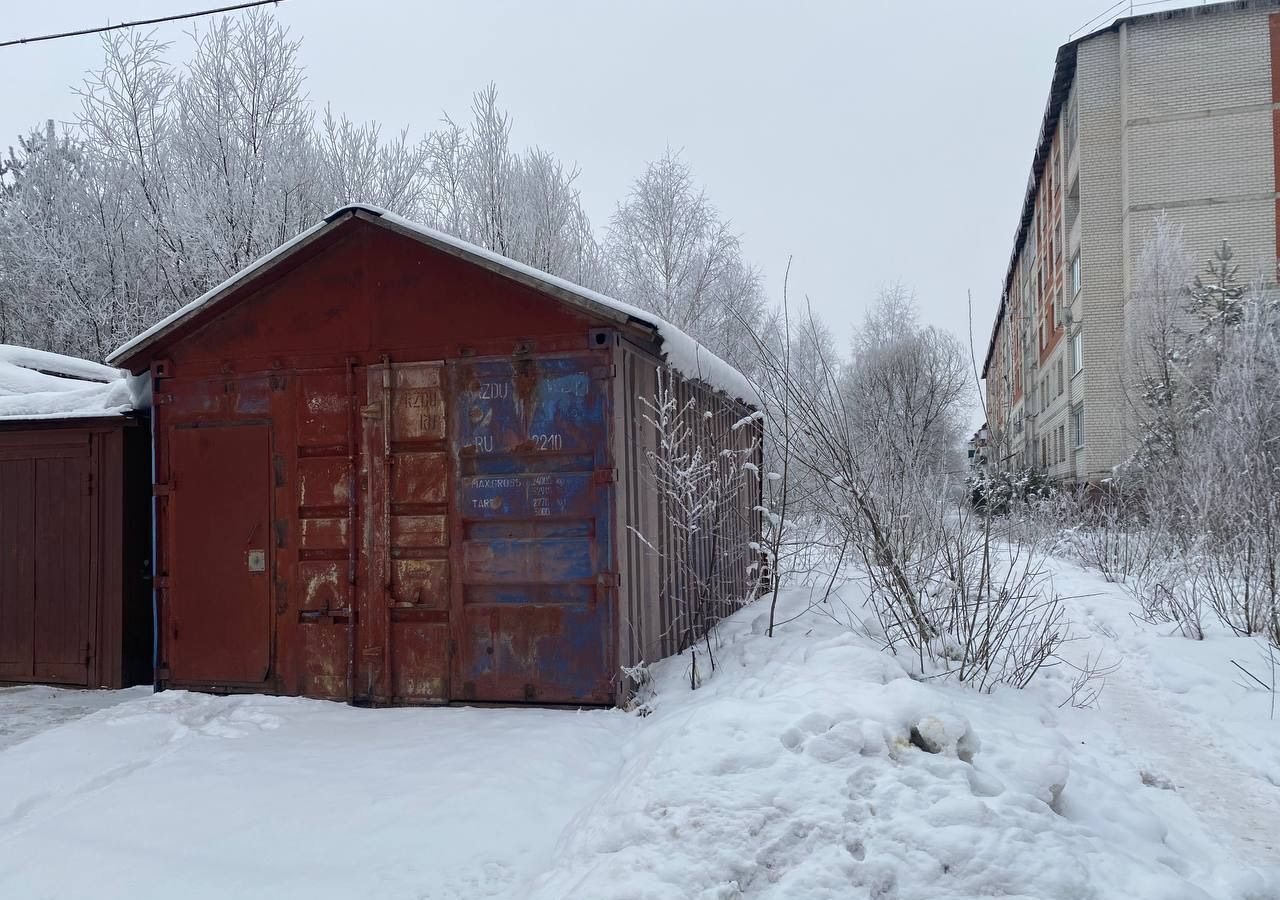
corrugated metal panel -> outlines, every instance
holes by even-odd
[[[446,445],[446,398],[442,362],[381,364],[369,368],[366,379],[366,406],[362,409],[363,433],[361,479],[366,489],[360,552],[368,575],[359,617],[361,649],[357,693],[372,702],[413,703],[448,699],[449,583],[450,562],[448,557],[449,455]]]
[[[659,389],[659,372],[669,385],[693,440],[717,454],[722,466],[739,465],[745,452],[759,466],[759,422],[735,429],[733,425],[751,413],[746,405],[662,369],[650,355],[624,344],[618,352],[622,378],[618,403],[626,412],[616,421],[622,436],[619,513],[630,527],[621,543],[625,578],[618,639],[624,665],[655,660],[684,650],[689,632],[700,632],[736,610],[753,595],[757,580],[749,543],[758,539],[760,483],[756,477],[743,479],[739,496],[725,499],[721,508],[710,512],[719,523],[691,537],[673,526],[667,499],[654,489],[650,456],[658,451],[658,436],[645,402],[654,403]],[[717,599],[699,610],[698,621],[689,621],[689,610],[680,604],[695,593],[695,581]],[[719,454],[730,450],[738,459]]]
[[[457,693],[462,699],[603,703],[612,701],[611,607],[616,595],[617,573],[613,563],[612,526],[613,471],[609,444],[611,353],[458,361],[454,366],[455,395],[453,444],[458,466],[457,519],[459,546]]]

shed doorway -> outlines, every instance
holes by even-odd
[[[7,447],[0,451],[0,495],[6,499],[0,510],[0,554],[5,555],[0,570],[0,681],[30,681],[87,686],[93,650],[90,557],[94,518],[91,512],[90,447],[88,435],[75,434],[61,446],[29,441],[29,447]]]
[[[170,438],[174,520],[170,577],[179,579],[180,589],[171,592],[166,638],[169,646],[168,662],[172,678],[219,687],[249,687],[266,682],[270,667],[272,542],[270,538],[270,427],[264,423],[175,428]]]

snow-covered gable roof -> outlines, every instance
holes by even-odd
[[[354,216],[380,225],[485,268],[595,314],[623,323],[631,321],[646,325],[656,332],[666,364],[685,377],[700,380],[732,397],[759,406],[758,392],[747,377],[675,326],[646,311],[431,228],[410,221],[381,208],[366,204],[353,204],[336,209],[322,221],[256,261],[115,350],[107,362],[118,363],[159,339],[202,308],[212,304],[248,279],[263,272],[346,219]]]
[[[127,371],[73,357],[12,345],[0,344],[0,420],[19,420],[104,417],[126,414],[147,405],[144,378],[134,378]]]

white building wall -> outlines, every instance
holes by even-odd
[[[1131,245],[1129,277],[1135,277],[1137,260],[1155,217],[1162,210],[1184,227],[1184,235],[1198,267],[1224,238],[1232,243],[1243,276],[1252,278],[1261,270],[1274,280],[1276,248],[1274,162],[1269,17],[1277,11],[1274,4],[1258,4],[1259,8],[1184,15],[1169,19],[1142,20],[1127,27],[1129,99],[1126,123],[1130,195],[1125,217]]]
[[[1103,478],[1126,454],[1125,397],[1118,365],[1122,353],[1124,292],[1121,129],[1121,35],[1110,31],[1082,43],[1077,50],[1076,90],[1079,99],[1080,217],[1082,288],[1079,302],[1085,362],[1080,384],[1086,419],[1082,477]]]

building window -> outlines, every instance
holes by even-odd
[[[1071,263],[1070,272],[1071,288],[1073,297],[1080,292],[1081,284],[1081,265],[1079,251],[1073,257]]]
[[[1059,355],[1056,365],[1057,389],[1057,395],[1060,396],[1064,393],[1064,372],[1063,359],[1061,355]]]
[[[1073,335],[1071,343],[1072,365],[1072,374],[1078,373],[1083,367],[1082,342],[1082,333],[1078,332]]]
[[[1084,414],[1083,403],[1074,409],[1072,415],[1072,428],[1074,436],[1074,445],[1077,450],[1084,446]]]
[[[1064,311],[1063,296],[1061,288],[1059,289],[1054,309],[1054,321],[1055,327],[1063,325]]]
[[[1057,454],[1057,459],[1060,463],[1066,461],[1066,445],[1065,424],[1058,425],[1056,438]]]
[[[1042,469],[1047,469],[1049,464],[1048,451],[1048,438],[1042,436],[1040,443],[1041,457],[1041,465]]]

